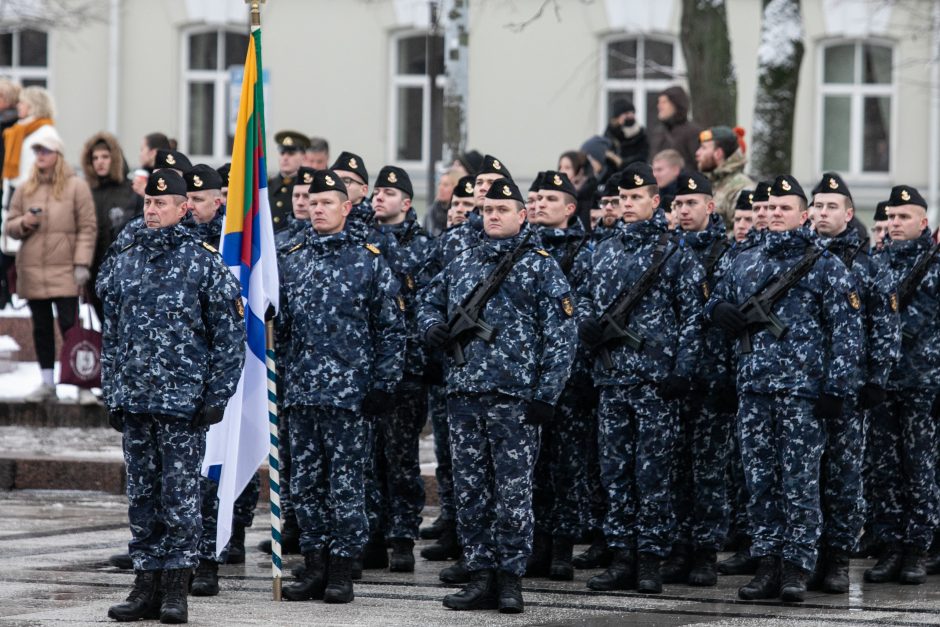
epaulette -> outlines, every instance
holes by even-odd
[[[376,255],[380,255],[381,253],[380,249],[376,246],[370,243],[365,243],[364,245],[367,250]]]
[[[544,257],[550,257],[550,255],[546,250],[542,249],[537,249],[536,252]]]
[[[209,244],[205,242],[201,242],[202,247],[214,254],[218,254],[218,250]]]
[[[288,250],[287,250],[286,254],[290,254],[304,247],[304,242],[300,242],[292,247]]]
[[[125,252],[130,249],[136,245],[136,241],[132,241],[132,242],[128,244],[119,251],[121,253]]]

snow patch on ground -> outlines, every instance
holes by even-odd
[[[37,362],[15,362],[13,372],[0,374],[0,400],[20,400],[40,385],[42,381],[39,367]],[[57,394],[61,402],[72,403],[77,402],[78,396],[78,387],[70,385],[57,385]],[[59,378],[59,365],[56,361],[55,372],[55,379]]]
[[[94,460],[123,460],[122,443],[122,435],[110,428],[42,427],[0,426],[0,455],[8,457],[36,456],[41,457],[63,457]]]

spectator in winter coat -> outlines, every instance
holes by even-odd
[[[703,128],[688,118],[690,104],[688,95],[682,87],[674,86],[666,89],[659,95],[657,103],[657,115],[660,125],[651,131],[650,144],[650,150],[652,154],[671,148],[677,150],[683,158],[686,164],[695,164],[695,153],[699,145],[699,133]]]
[[[608,125],[603,136],[611,142],[615,165],[615,169],[620,169],[636,161],[646,162],[649,157],[649,140],[645,129],[636,119],[635,108],[632,103],[624,99],[618,99],[613,102]]]

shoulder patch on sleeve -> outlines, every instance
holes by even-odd
[[[217,254],[218,250],[209,244],[205,242],[201,242],[202,247],[211,252],[212,253]]]
[[[370,243],[367,243],[363,246],[372,253],[376,255],[380,255],[381,253],[380,249],[374,245]]]
[[[537,249],[536,252],[540,255],[544,257],[550,257],[550,255],[546,250],[542,249]]]
[[[406,309],[406,305],[404,299],[401,295],[397,295],[396,297],[396,301],[400,311],[404,312]]]
[[[707,280],[703,280],[701,283],[702,292],[705,300],[707,301],[709,298],[711,293],[709,285]]]
[[[859,295],[857,291],[853,289],[848,292],[847,296],[850,306],[855,310],[860,310],[861,305],[861,301]]]
[[[569,318],[573,316],[574,310],[574,305],[572,300],[570,294],[566,294],[560,298],[560,303],[562,311]]]
[[[890,307],[892,312],[897,313],[899,309],[897,293],[892,291],[889,296],[889,301]]]
[[[235,306],[236,313],[239,319],[243,319],[245,314],[244,310],[244,306],[242,302],[241,296],[236,297],[234,302]]]

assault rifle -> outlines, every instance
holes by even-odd
[[[464,300],[451,315],[447,323],[450,337],[448,344],[456,366],[465,365],[463,346],[472,339],[471,335],[475,336],[487,343],[491,342],[497,330],[480,318],[484,307],[510,273],[520,258],[533,247],[527,243],[534,231],[530,229],[516,248],[502,257],[497,265],[483,281],[476,285]]]
[[[752,352],[751,335],[753,327],[764,327],[777,339],[781,339],[789,328],[771,311],[777,302],[794,286],[811,271],[817,260],[829,249],[810,244],[802,258],[784,274],[772,281],[741,304],[739,310],[746,320],[745,328],[739,338],[741,353],[746,354]]]
[[[921,256],[908,274],[898,285],[897,294],[899,310],[902,310],[909,306],[932,261],[940,250],[940,243],[933,245],[930,251]]]
[[[595,348],[605,368],[611,370],[614,366],[608,345],[613,342],[621,340],[636,351],[642,350],[646,339],[627,324],[627,320],[642,298],[651,288],[657,279],[662,268],[678,247],[674,245],[666,253],[665,248],[670,244],[669,234],[663,234],[654,252],[651,264],[630,288],[622,292],[601,317],[599,322],[602,328],[602,336]]]

